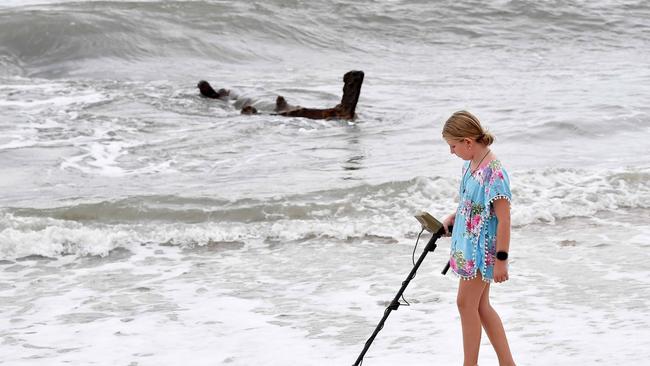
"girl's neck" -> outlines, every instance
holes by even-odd
[[[489,148],[490,147],[479,145],[475,151],[475,152],[470,162],[470,166],[475,167],[473,168],[478,168],[480,164],[485,162],[488,161],[488,154],[489,156],[491,152]]]

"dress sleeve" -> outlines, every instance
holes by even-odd
[[[512,197],[509,178],[507,173],[498,161],[492,163],[490,167],[490,176],[486,177],[488,180],[485,193],[486,207],[490,206],[496,199],[506,199],[510,202]]]

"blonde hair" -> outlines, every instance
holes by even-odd
[[[445,123],[442,132],[443,139],[452,140],[462,140],[466,138],[470,138],[487,146],[491,145],[495,141],[495,137],[488,131],[482,127],[478,119],[469,112],[462,110],[454,113]]]

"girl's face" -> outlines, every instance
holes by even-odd
[[[455,155],[464,160],[471,160],[473,157],[472,148],[471,150],[472,143],[472,139],[466,138],[462,140],[457,140],[449,139],[445,141],[449,144],[450,149],[450,153]]]

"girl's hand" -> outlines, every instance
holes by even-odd
[[[494,265],[494,281],[497,283],[504,282],[508,280],[509,279],[508,275],[508,271],[507,260],[504,261],[500,260],[496,260],[496,262]]]
[[[453,225],[455,220],[455,214],[454,214],[447,216],[443,221],[443,227],[445,231],[445,235],[447,236],[451,236],[451,232],[449,232],[449,227]]]

